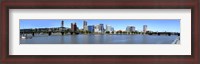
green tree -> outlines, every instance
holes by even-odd
[[[106,34],[109,34],[111,32],[107,31],[106,30]]]
[[[134,34],[134,31],[131,31],[131,34]]]
[[[122,34],[122,31],[119,31],[120,34]]]
[[[87,30],[84,32],[87,34],[90,32]]]
[[[125,31],[123,31],[123,34],[127,34],[127,32]]]
[[[112,34],[114,34],[114,31],[112,31]]]
[[[87,32],[90,34],[93,32],[89,31]]]

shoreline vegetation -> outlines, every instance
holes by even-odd
[[[78,32],[66,31],[57,31],[59,32],[51,31],[42,31],[44,32],[38,31],[31,30],[27,31],[20,31],[20,38],[25,39],[30,39],[35,36],[37,35],[50,36],[60,35],[60,36],[75,35],[143,35],[156,36],[154,35],[159,36],[170,36],[175,35],[179,36],[171,43],[174,44],[180,44],[180,33],[176,32],[153,32],[147,31],[146,33],[142,32],[134,31],[130,32],[122,31],[112,31],[114,32],[105,31],[104,33],[96,32],[82,31]]]
[[[93,34],[95,33],[91,34],[75,34],[71,35],[70,33],[67,33],[63,35],[60,33],[53,33],[50,35],[46,33],[35,33],[33,37],[33,34],[29,33],[27,33],[23,35],[27,37],[25,38],[20,38],[23,39],[28,39],[28,40],[33,38],[36,37],[46,37],[44,38],[49,37],[53,36],[51,37],[59,36],[72,36],[85,35],[95,35],[93,36],[98,35],[105,35],[105,36],[109,35],[107,36],[112,35],[134,35],[132,36],[137,35],[151,36],[168,36],[166,37],[171,36],[176,36],[178,37],[174,39],[172,43],[171,41],[171,44],[180,44],[180,36],[179,36],[175,34],[170,35],[164,34],[159,34],[161,35],[155,34],[150,34],[152,35],[148,34]],[[22,35],[23,34],[19,35],[22,36]]]
[[[107,31],[103,33],[95,32],[83,31],[85,32],[81,31],[83,32],[71,32],[63,31],[59,32],[47,31],[41,32],[29,31],[25,31],[27,32],[20,31],[20,35],[29,34],[31,34],[33,36],[36,34],[47,34],[49,36],[53,35],[51,34],[62,35],[80,35],[78,34],[88,35],[92,34],[93,35],[136,35],[140,34],[141,35],[159,35],[157,36],[161,35],[165,35],[168,36],[175,35],[180,36],[180,33],[174,32],[153,32],[147,31],[146,33],[142,32],[138,32],[136,31],[132,32],[120,31],[115,31],[111,32]]]
[[[57,30],[51,30],[47,29],[49,30],[45,29],[44,30],[30,29],[20,29],[20,38],[23,39],[31,39],[38,36],[62,36],[77,35],[142,35],[157,36],[173,36],[171,35],[179,36],[170,44],[180,44],[180,33],[176,32],[160,32],[146,31],[147,32],[132,31],[130,32],[118,30],[119,31],[115,31],[109,32],[111,31],[97,32],[92,32],[85,30],[71,31],[70,29],[62,30],[64,29],[59,30],[55,31]]]

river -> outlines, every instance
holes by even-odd
[[[178,37],[180,36],[173,35],[169,36],[165,35],[159,35],[161,36],[155,35],[94,35],[90,34],[92,35],[63,35],[65,36],[58,35],[54,35],[50,36],[46,35],[36,35],[33,37],[25,39],[20,39],[20,44],[172,44],[173,41]]]

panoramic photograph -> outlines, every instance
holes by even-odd
[[[20,29],[19,27],[20,33],[20,44],[180,44],[180,20],[178,19],[20,19]]]

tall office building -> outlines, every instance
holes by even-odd
[[[77,23],[71,23],[71,28],[72,32],[73,32],[77,31],[77,27],[78,28],[76,24]]]
[[[101,26],[100,25],[96,25],[94,31],[100,33],[101,31]]]
[[[133,26],[127,26],[126,29],[127,32],[130,32],[135,31],[135,27]]]
[[[88,31],[93,32],[94,32],[95,27],[93,26],[95,25],[89,25],[88,27]]]
[[[61,23],[61,27],[57,28],[60,30],[58,31],[63,31],[64,29],[64,21],[62,19]]]
[[[106,25],[106,29],[104,30],[109,31],[109,29],[108,25]]]
[[[71,23],[71,31],[73,31],[74,27],[73,28],[73,23]]]
[[[83,23],[83,29],[84,31],[88,30],[87,21],[84,20]]]
[[[106,31],[112,32],[113,30],[114,32],[114,28],[112,26],[108,25],[106,25]]]
[[[111,32],[114,31],[114,27],[111,27]]]
[[[147,31],[147,25],[144,25],[143,28],[143,32],[146,33]]]
[[[102,34],[104,31],[104,25],[102,24],[100,24],[100,30]]]
[[[64,21],[62,19],[61,24],[62,29],[64,26]]]

